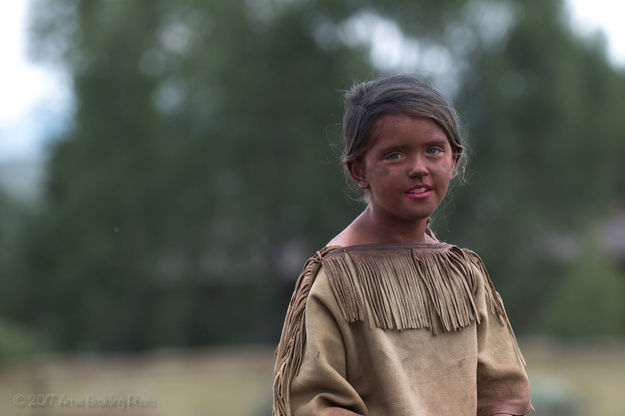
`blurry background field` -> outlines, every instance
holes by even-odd
[[[168,351],[101,357],[55,357],[41,358],[33,362],[13,364],[0,373],[0,403],[10,403],[1,413],[8,415],[38,415],[63,416],[96,414],[103,415],[198,415],[258,416],[270,414],[273,349],[269,347],[248,346],[244,347]],[[533,338],[523,340],[522,347],[529,363],[528,370],[532,382],[534,406],[538,408],[536,416],[591,416],[623,416],[625,406],[625,341],[619,340],[566,343]],[[20,394],[28,398],[32,394],[52,394],[49,407],[37,408],[29,405],[18,406],[13,403]],[[119,408],[120,403],[132,404],[130,397],[138,397],[138,407]],[[83,400],[84,407],[74,404]],[[30,399],[35,401],[44,399],[35,397]]]
[[[305,259],[343,228],[363,208],[346,189],[339,162],[343,91],[355,82],[401,71],[421,77],[449,96],[459,111],[470,154],[467,184],[456,183],[433,222],[438,238],[474,249],[482,256],[504,300],[516,333],[526,341],[530,373],[544,414],[622,415],[623,338],[625,330],[625,69],[607,56],[604,36],[572,24],[565,1],[477,0],[384,0],[374,1],[298,0],[115,0],[31,0],[27,31],[29,57],[58,74],[53,96],[22,119],[6,116],[22,103],[31,85],[13,83],[15,73],[2,66],[3,97],[11,97],[0,116],[0,390],[7,414],[62,414],[58,407],[20,409],[13,396],[21,392],[63,394],[137,394],[158,401],[158,407],[139,409],[146,414],[199,414],[200,409],[226,415],[267,411],[272,347],[276,343],[294,280]],[[11,153],[27,135],[40,144],[35,152]]]

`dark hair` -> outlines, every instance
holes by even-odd
[[[352,161],[359,160],[371,146],[371,135],[376,122],[381,116],[389,114],[404,114],[411,116],[428,118],[437,123],[446,135],[450,143],[456,162],[456,170],[463,173],[465,161],[463,141],[459,132],[456,112],[449,102],[438,92],[424,83],[410,76],[404,75],[395,75],[357,84],[352,87],[345,95],[345,111],[343,121],[344,150],[342,158],[343,166]]]

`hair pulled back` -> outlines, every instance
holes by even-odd
[[[395,75],[361,83],[354,85],[345,95],[345,111],[343,121],[344,150],[342,156],[342,163],[346,168],[348,163],[360,159],[372,145],[371,138],[373,129],[377,120],[383,115],[392,114],[403,114],[413,117],[424,117],[432,120],[442,129],[450,143],[456,163],[456,169],[464,170],[464,148],[458,125],[456,112],[449,102],[438,92],[429,86],[413,77],[405,75]]]

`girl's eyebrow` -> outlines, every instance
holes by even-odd
[[[433,138],[433,139],[426,141],[425,144],[430,145],[434,145],[443,146],[448,143],[448,141],[447,139],[443,139]]]
[[[387,146],[380,149],[380,153],[388,153],[388,152],[401,150],[407,147],[405,144],[391,144]]]
[[[392,151],[403,150],[411,145],[403,143],[399,143],[397,144],[390,144],[378,150],[382,153],[386,153]],[[424,141],[421,145],[430,146],[438,146],[443,147],[450,142],[445,138],[433,138]]]

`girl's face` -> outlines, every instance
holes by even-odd
[[[358,186],[369,191],[369,206],[376,218],[393,223],[412,223],[427,220],[444,198],[455,164],[455,159],[449,142],[444,132],[435,122],[427,118],[412,117],[401,114],[381,116],[374,127],[371,139],[373,144],[360,160],[352,162],[347,166]]]

